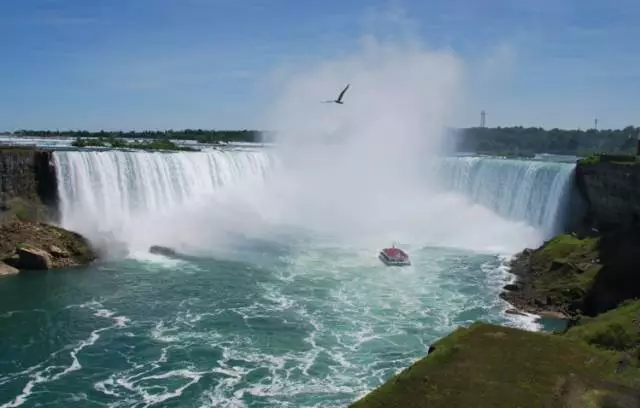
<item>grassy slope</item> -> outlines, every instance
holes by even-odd
[[[614,373],[620,353],[597,349],[580,340],[565,336],[529,332],[505,327],[477,323],[466,329],[462,328],[434,344],[436,350],[352,405],[351,408],[474,407],[519,407],[604,406],[599,401],[603,396],[622,392],[631,393],[620,383],[634,384],[637,374],[636,369],[622,377]]]
[[[617,308],[592,318],[584,317],[574,326],[570,328],[564,335],[569,338],[578,339],[601,348],[623,351],[634,351],[640,344],[640,302],[639,300],[625,302]]]

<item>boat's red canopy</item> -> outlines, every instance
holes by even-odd
[[[383,251],[388,257],[393,258],[399,258],[403,259],[408,257],[408,256],[405,252],[398,248],[393,247],[391,248],[387,248],[383,249]]]

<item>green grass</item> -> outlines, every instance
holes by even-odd
[[[640,300],[632,300],[625,302],[617,308],[592,318],[583,317],[576,326],[569,328],[564,336],[575,339],[579,339],[584,341],[589,344],[602,348],[622,351],[635,349],[640,343]]]
[[[598,238],[589,237],[581,239],[574,235],[568,234],[561,234],[546,242],[537,253],[541,256],[550,260],[553,259],[566,258],[584,255],[588,255],[597,249]]]
[[[481,323],[477,323],[468,328],[461,328],[434,344],[436,349],[427,357],[420,360],[360,400],[352,404],[350,408],[362,408],[473,407],[477,408],[516,407],[537,407],[588,406],[602,406],[600,395],[609,395],[611,384],[624,383],[614,372],[619,353],[598,349],[573,338],[545,333],[538,333]]]
[[[633,155],[621,154],[612,155],[614,154],[594,154],[587,157],[578,160],[578,165],[592,165],[600,163],[610,163],[627,165],[634,164],[638,164],[637,156]]]

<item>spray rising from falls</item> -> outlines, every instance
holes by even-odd
[[[217,248],[229,233],[270,237],[282,229],[300,231],[333,244],[338,241],[369,249],[395,241],[421,246],[436,245],[509,251],[537,243],[545,233],[535,221],[523,214],[504,218],[494,212],[502,207],[474,205],[461,194],[445,192],[425,174],[424,163],[437,162],[448,140],[444,130],[459,110],[466,68],[463,60],[449,50],[428,50],[417,41],[384,42],[368,36],[356,52],[311,66],[298,67],[277,79],[265,119],[266,127],[275,131],[276,146],[271,153],[221,152],[192,154],[128,153],[57,153],[64,224],[90,236],[109,230],[132,246],[190,243]],[[346,83],[352,84],[343,105],[319,103],[329,90],[342,89]]]

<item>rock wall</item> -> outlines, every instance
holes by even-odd
[[[51,151],[25,147],[1,147],[0,152],[0,222],[14,215],[24,218],[52,221],[56,221],[58,216],[57,205],[57,182],[55,169]]]
[[[640,165],[635,162],[620,162],[588,161],[582,160],[577,163],[576,170],[576,183],[581,194],[587,202],[588,206],[586,223],[604,232],[623,227],[636,226],[640,225]]]

